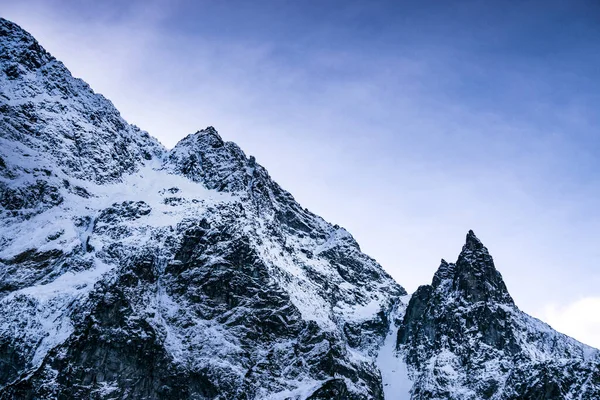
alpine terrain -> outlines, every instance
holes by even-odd
[[[456,263],[442,263],[431,284],[420,288],[411,296],[374,260],[362,252],[350,233],[301,207],[290,194],[273,181],[265,169],[233,143],[224,141],[212,126],[189,135],[169,151],[147,133],[123,120],[113,104],[74,76],[18,25],[0,18],[0,399],[569,399],[600,399],[600,352],[559,333],[517,309],[485,246],[470,232]]]

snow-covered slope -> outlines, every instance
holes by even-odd
[[[0,397],[5,398],[271,398],[382,398],[381,378],[374,361],[389,324],[387,316],[397,297],[406,293],[374,260],[363,254],[351,235],[299,206],[291,195],[271,180],[266,170],[232,143],[224,142],[212,127],[189,136],[168,152],[149,135],[123,121],[110,102],[70,75],[63,65],[43,50],[31,36],[7,20],[0,20],[0,101],[1,119],[0,190],[2,213],[0,227]]]
[[[17,25],[0,18],[0,399],[98,398],[103,399],[323,399],[488,398],[591,399],[598,395],[598,352],[556,332],[516,308],[484,247],[471,234],[456,265],[443,263],[431,286],[421,287],[411,298],[375,261],[363,253],[351,234],[304,209],[271,178],[266,170],[233,143],[223,141],[212,126],[188,136],[169,151],[143,131],[126,123],[110,102],[76,78]]]

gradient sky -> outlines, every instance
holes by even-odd
[[[170,148],[186,135],[213,124],[225,140],[235,141],[270,171],[271,175],[306,207],[330,221],[346,227],[369,254],[410,291],[430,281],[442,257],[453,262],[460,251],[466,232],[471,228],[489,248],[519,308],[586,343],[600,347],[600,108],[600,2],[595,1],[266,1],[64,1],[0,0],[0,16],[13,20],[37,37],[42,45],[100,93],[111,99],[127,120],[150,132]]]

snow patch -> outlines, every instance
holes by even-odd
[[[414,384],[410,377],[407,365],[402,354],[396,350],[396,346],[398,327],[394,321],[401,319],[406,309],[410,296],[402,296],[399,303],[390,315],[390,319],[393,321],[383,344],[380,349],[376,360],[376,364],[381,374],[385,399],[402,400],[410,400],[411,396],[410,390]]]

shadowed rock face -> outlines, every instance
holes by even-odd
[[[554,331],[550,327],[518,310],[508,292],[500,274],[495,268],[492,257],[471,230],[456,263],[448,263],[443,260],[430,285],[422,286],[412,295],[397,335],[397,347],[406,360],[414,375],[412,399],[562,399],[571,398],[594,399],[600,396],[599,356],[597,351]]]

